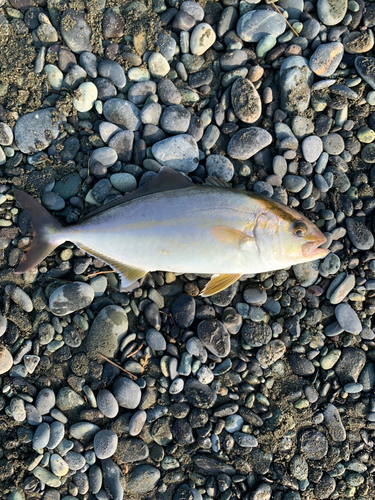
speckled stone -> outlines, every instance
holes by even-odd
[[[227,150],[228,155],[232,158],[240,160],[247,160],[266,147],[271,144],[272,140],[271,134],[265,130],[258,127],[250,127],[236,132],[230,140]]]
[[[192,32],[190,39],[190,50],[193,55],[197,55],[199,56],[205,53],[214,43],[216,39],[216,35],[214,31],[210,25],[206,23],[201,23],[196,26]]]
[[[342,59],[344,52],[344,47],[341,43],[337,42],[333,42],[319,45],[312,55],[309,62],[310,68],[316,75],[323,77],[327,77],[333,75],[340,63]]]
[[[240,17],[240,18],[237,24],[237,34],[243,41],[253,43],[259,42],[265,35],[272,35],[277,37],[285,32],[286,26],[285,18],[278,13],[272,10],[251,10]]]

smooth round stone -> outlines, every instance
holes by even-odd
[[[235,414],[233,415],[229,415],[225,420],[225,429],[228,433],[232,433],[237,432],[241,430],[244,423],[244,419],[239,415]]]
[[[299,481],[306,480],[308,476],[308,464],[306,460],[300,455],[295,454],[290,463],[290,471],[292,476]]]
[[[98,74],[104,78],[108,78],[116,87],[121,88],[126,85],[126,77],[123,68],[116,62],[109,59],[105,59],[99,63],[98,68]]]
[[[86,462],[85,458],[79,453],[73,451],[69,451],[64,457],[68,465],[70,470],[75,471],[77,471],[81,469],[85,466]]]
[[[84,82],[78,87],[77,92],[73,98],[73,105],[77,111],[84,112],[90,111],[93,108],[94,104],[98,97],[98,92],[97,88],[94,83],[90,82]]]
[[[189,354],[193,355],[203,363],[207,362],[207,352],[202,343],[197,337],[193,337],[188,340],[188,341],[186,345],[186,348]]]
[[[177,136],[168,138],[153,145],[152,148],[152,153],[154,157],[161,165],[168,166],[178,171],[186,173],[192,172],[197,168],[199,160],[199,153],[196,141],[189,134],[182,134]]]
[[[185,0],[185,1],[181,3],[180,8],[183,12],[185,12],[194,18],[198,22],[203,20],[204,18],[204,11],[202,7],[196,2],[191,0]]]
[[[256,49],[256,53],[258,58],[264,58],[269,51],[276,45],[277,41],[276,37],[272,35],[267,35],[261,39],[258,43]]]
[[[69,471],[69,466],[67,463],[60,455],[56,454],[52,454],[52,455],[50,459],[50,465],[52,473],[56,476],[60,477],[66,475]]]
[[[313,83],[313,74],[308,66],[308,62],[305,58],[298,56],[293,56],[287,58],[282,64],[280,68],[280,106],[283,111],[294,114],[303,114],[309,106],[311,91],[311,86]]]
[[[54,392],[53,390],[48,388],[43,388],[39,393],[36,399],[35,404],[35,405],[37,409],[41,415],[47,415],[52,409],[55,405],[56,401],[56,397]]]
[[[260,96],[252,83],[247,78],[238,78],[232,86],[231,95],[231,99],[234,112],[239,119],[245,123],[253,123],[257,121],[261,115],[262,107]]]
[[[127,75],[130,81],[139,82],[143,81],[150,80],[150,74],[147,68],[142,68],[134,67],[129,69]]]
[[[145,105],[142,110],[140,117],[143,124],[151,124],[156,126],[159,125],[159,121],[162,113],[162,108],[160,104],[158,103],[152,103]]]
[[[49,210],[62,210],[65,206],[65,202],[63,198],[56,193],[52,192],[47,192],[42,194],[42,204]]]
[[[296,375],[303,376],[307,376],[311,375],[315,372],[315,368],[312,362],[305,357],[301,357],[297,354],[293,354],[288,357],[289,364],[292,370]]]
[[[282,15],[272,10],[251,10],[240,17],[240,18],[237,24],[237,34],[244,42],[256,43],[258,42],[267,35],[272,35],[276,37],[284,33],[286,26],[286,22]]]
[[[324,434],[316,430],[311,429],[303,432],[300,439],[300,444],[302,453],[304,453],[307,458],[311,460],[320,460],[327,454],[328,450],[328,442]]]
[[[123,161],[121,162],[127,163],[131,161],[133,149],[134,135],[132,131],[128,130],[124,130],[119,132],[112,137],[109,141],[108,145],[116,152],[118,160]]]
[[[184,387],[184,380],[181,378],[178,378],[174,379],[169,389],[169,393],[172,394],[177,394],[183,391]]]
[[[174,38],[165,33],[160,33],[156,44],[159,49],[159,51],[163,56],[168,61],[172,60],[175,53],[177,44]]]
[[[335,311],[335,315],[338,323],[346,332],[358,335],[362,330],[362,326],[357,314],[350,306],[349,304],[345,303],[341,303],[336,306]]]
[[[122,129],[116,125],[105,121],[100,123],[99,128],[99,132],[100,136],[103,141],[103,142],[108,143],[111,138],[118,133],[121,132]]]
[[[332,439],[337,442],[342,442],[346,440],[346,432],[341,420],[340,414],[337,408],[332,404],[328,403],[326,408],[323,413],[324,415],[325,422],[327,426]]]
[[[140,434],[146,422],[147,418],[147,413],[143,410],[138,410],[138,411],[134,413],[129,422],[129,434],[132,436],[136,436]]]
[[[322,138],[323,146],[324,151],[328,153],[330,155],[339,155],[343,152],[345,148],[345,144],[343,139],[339,134],[335,133],[330,133]]]
[[[371,143],[372,144],[368,144],[362,149],[361,154],[361,159],[367,163],[375,163],[375,144]]]
[[[260,364],[265,367],[272,365],[274,363],[284,355],[286,348],[285,344],[281,340],[277,339],[271,341],[266,345],[261,347],[258,351],[256,357]]]
[[[149,96],[156,94],[157,87],[155,82],[151,81],[141,81],[143,82],[136,83],[129,89],[128,96],[129,101],[136,105],[144,104]]]
[[[217,397],[216,393],[207,385],[202,384],[198,380],[194,379],[188,379],[185,384],[184,390],[186,398],[190,404],[198,408],[206,409],[211,408],[215,404]]]
[[[154,52],[149,58],[147,62],[149,71],[153,77],[158,78],[162,78],[167,75],[170,70],[170,66],[168,62],[162,54]]]
[[[85,70],[79,66],[77,65],[72,65],[64,79],[63,86],[69,90],[73,90],[77,88],[80,84],[84,82],[87,76],[87,74]]]
[[[159,470],[155,467],[147,464],[137,466],[127,477],[127,482],[125,487],[127,491],[132,493],[141,494],[149,492],[153,490],[157,484],[160,478],[161,474]]]
[[[367,83],[375,90],[375,58],[369,57],[359,56],[355,58],[355,67],[357,71],[361,77]]]
[[[110,358],[114,358],[120,347],[120,345],[128,330],[128,317],[124,310],[120,306],[110,305],[103,308],[93,321],[88,334],[84,342],[85,352],[94,359],[103,359],[98,355],[101,354]],[[102,335],[104,331],[106,335]]]
[[[27,312],[31,312],[34,307],[31,298],[19,287],[12,285],[7,285],[5,288],[5,293],[23,310]]]
[[[97,405],[99,409],[105,416],[109,418],[113,418],[117,416],[119,410],[119,406],[117,401],[113,394],[107,389],[101,389],[97,395],[96,399]]]
[[[108,99],[104,104],[103,108],[103,112],[104,116],[108,121],[125,128],[134,132],[139,129],[141,124],[140,115],[140,111],[134,104],[129,101],[117,99]]]
[[[135,178],[132,174],[124,173],[111,174],[110,181],[114,188],[118,190],[123,193],[134,191],[137,187],[137,182]]]
[[[348,0],[336,0],[333,2],[330,0],[318,0],[317,4],[317,8],[318,16],[321,22],[328,26],[334,26],[340,23],[344,19],[347,9]]]
[[[333,368],[339,359],[341,355],[341,351],[338,349],[333,349],[326,355],[321,357],[319,361],[322,368],[322,369],[327,371]]]
[[[373,48],[374,44],[374,36],[371,30],[366,32],[352,31],[349,35],[345,36],[343,40],[343,44],[347,53],[352,54],[357,54],[367,52]]]
[[[347,234],[351,242],[357,249],[362,250],[369,250],[373,247],[374,243],[374,237],[370,230],[366,227],[362,220],[354,218],[347,218],[346,221]]]
[[[247,160],[272,143],[272,137],[270,133],[265,130],[258,127],[250,127],[236,132],[230,140],[227,150],[228,155],[232,158],[240,160]]]
[[[53,449],[57,447],[60,443],[64,437],[65,431],[64,425],[60,422],[59,421],[55,421],[51,423],[50,428],[50,438],[48,443],[47,446],[48,449]]]
[[[9,408],[12,416],[15,421],[18,422],[23,422],[25,421],[27,416],[25,406],[25,404],[23,400],[16,397],[13,397],[10,402]]]
[[[316,136],[309,136],[303,140],[302,145],[302,152],[305,160],[311,163],[317,161],[323,151],[323,144],[321,138]]]
[[[309,63],[310,69],[317,75],[323,77],[328,77],[334,74],[340,63],[344,54],[344,47],[341,43],[337,42],[333,42],[319,45],[310,58]]]
[[[164,337],[160,332],[153,328],[152,328],[147,331],[146,336],[146,341],[149,346],[156,351],[163,351],[166,349],[167,345],[166,341]]]
[[[256,306],[262,306],[267,300],[267,294],[265,290],[261,288],[253,286],[246,288],[243,293],[243,294],[245,301],[251,305]]]
[[[200,322],[197,328],[197,334],[203,345],[211,352],[215,355],[222,358],[228,356],[230,349],[230,337],[229,333],[223,324],[219,321],[215,319],[211,319],[207,320],[204,320]]]
[[[103,21],[103,36],[107,38],[118,38],[124,35],[124,21],[123,17],[119,14],[115,12],[110,12],[104,16]]]
[[[330,303],[335,305],[340,303],[350,292],[355,286],[355,276],[353,275],[349,275],[342,281],[332,293],[330,297]]]
[[[50,64],[49,64],[44,67],[44,72],[46,73],[48,81],[52,89],[57,91],[61,90],[64,78],[64,76],[60,69],[54,65]]]
[[[140,387],[136,383],[131,380],[124,377],[121,377],[116,379],[113,385],[113,393],[116,399],[121,407],[129,409],[135,409],[139,405],[141,398],[142,393]]]
[[[118,159],[118,157],[117,153],[113,148],[109,147],[103,147],[95,150],[93,152],[91,156],[90,161],[91,163],[98,162],[105,166],[105,167],[109,167],[115,164]]]
[[[241,329],[241,334],[245,342],[252,347],[260,347],[267,344],[271,340],[272,336],[272,331],[269,325],[262,322],[258,323],[251,322],[247,323],[244,323]]]
[[[214,43],[216,39],[216,35],[214,31],[210,25],[206,23],[200,23],[194,28],[192,33],[190,37],[190,50],[193,55],[197,55],[199,56],[205,53]]]
[[[330,275],[334,274],[339,270],[341,263],[340,259],[339,258],[336,254],[331,253],[327,255],[327,256],[322,263],[320,267],[320,273],[322,276],[327,277]]]
[[[353,394],[361,392],[363,389],[363,385],[360,383],[349,383],[344,386],[344,391],[348,393],[349,394]]]
[[[336,480],[335,478],[328,475],[323,475],[319,482],[315,485],[314,492],[315,497],[320,500],[329,498],[336,488]]]
[[[74,438],[78,440],[84,439],[88,439],[94,436],[100,429],[98,426],[90,422],[79,422],[77,423],[72,425],[69,430],[69,434]]]
[[[36,429],[33,438],[33,446],[34,450],[37,450],[45,448],[49,441],[50,437],[50,427],[48,423],[44,422],[43,421]]]
[[[90,286],[93,288],[94,292],[94,296],[97,297],[103,296],[103,295],[107,288],[108,283],[108,279],[103,275],[99,275],[101,276],[97,276],[90,280]]]
[[[293,193],[298,193],[305,187],[307,182],[305,178],[295,175],[286,175],[283,179],[283,187],[289,191]]]
[[[82,396],[69,387],[64,387],[58,391],[56,401],[56,405],[59,410],[63,412],[67,411],[80,409],[85,406],[85,401]]]
[[[8,350],[4,345],[0,345],[0,374],[3,374],[7,372],[12,368],[13,364],[13,358],[11,354]]]
[[[210,368],[205,365],[198,370],[197,374],[197,378],[200,383],[209,385],[214,379],[214,374]]]
[[[220,155],[209,155],[206,160],[206,168],[208,176],[217,177],[227,182],[228,182],[233,178],[234,172],[234,168],[232,163],[229,159],[224,156]]]
[[[97,77],[97,59],[95,55],[91,52],[87,52],[80,53],[79,62],[80,66],[83,68],[90,77],[95,78]]]
[[[60,133],[60,128],[66,120],[66,117],[58,112],[56,108],[50,107],[26,114],[20,117],[17,121],[14,130],[14,136],[16,144],[22,153],[32,155],[41,150],[45,149],[51,144],[52,140],[56,139]]]
[[[158,83],[158,95],[162,103],[168,106],[177,105],[181,104],[181,95],[174,83],[168,79],[164,79]]]
[[[61,33],[64,41],[71,51],[78,54],[85,52],[92,52],[91,38],[92,32],[85,20],[83,13],[70,9],[65,9],[61,18]]]
[[[183,134],[187,132],[190,124],[191,116],[188,110],[181,106],[174,105],[166,108],[161,116],[160,125],[163,130],[169,134]]]
[[[32,474],[43,483],[52,488],[57,488],[61,486],[61,482],[58,477],[53,474],[43,467],[38,466],[33,469]]]
[[[13,132],[11,128],[5,123],[4,122],[0,122],[0,145],[3,146],[9,146],[12,144],[13,140]]]
[[[103,103],[109,99],[113,98],[117,95],[117,91],[115,86],[107,79],[100,77],[95,78],[93,82],[97,88],[98,94],[97,100],[94,102],[96,110],[99,102],[101,107],[103,108]],[[102,109],[101,110],[100,114],[102,114]]]
[[[115,453],[117,448],[118,440],[117,434],[112,431],[108,430],[102,430],[95,434],[94,441],[94,451],[98,459],[106,459],[110,457]]]
[[[91,304],[94,298],[94,291],[89,284],[77,282],[72,282],[60,287],[51,294],[49,301],[49,307],[52,313],[57,316],[63,316],[84,308]]]
[[[258,446],[258,442],[256,438],[255,437],[245,433],[239,432],[234,432],[233,436],[235,440],[240,447],[247,448],[253,448]]]

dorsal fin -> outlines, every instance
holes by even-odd
[[[195,186],[191,181],[191,180],[180,173],[169,167],[163,166],[157,176],[149,182],[135,190],[100,207],[90,212],[80,219],[80,221],[85,220],[106,211],[110,208],[123,204],[137,198],[163,191],[178,189],[193,187]]]
[[[215,177],[208,176],[205,180],[205,185],[207,186],[232,188],[232,186],[228,183],[222,179],[219,178],[215,176]]]

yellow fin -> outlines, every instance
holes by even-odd
[[[211,228],[211,232],[218,241],[226,245],[235,246],[245,250],[247,246],[254,241],[253,238],[247,235],[239,230],[223,226],[214,226]]]
[[[205,287],[200,294],[203,297],[207,297],[215,294],[225,289],[237,281],[241,276],[241,274],[221,274],[213,276],[209,282]]]
[[[142,278],[148,271],[143,270],[131,267],[116,260],[108,256],[99,253],[90,249],[90,248],[80,245],[79,244],[79,248],[91,255],[101,260],[107,264],[120,274],[121,278],[121,285],[124,289],[129,286],[136,281]]]

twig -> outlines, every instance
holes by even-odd
[[[287,24],[296,36],[299,37],[299,35],[294,29],[286,18],[284,18]],[[271,4],[276,11],[281,15],[282,15],[282,14],[276,5],[272,2]]]
[[[143,342],[135,351],[127,355],[127,358],[129,358],[133,356],[139,352],[142,348],[143,346]]]
[[[86,276],[88,278],[94,277],[98,275],[111,273],[115,273],[117,271],[110,270],[112,271],[105,271],[93,273]]]
[[[107,361],[108,362],[122,371],[135,379],[137,378],[134,375],[123,368],[116,363],[115,363],[108,358],[103,355],[99,353],[98,353],[100,357]]]
[[[146,367],[148,363],[149,358],[151,357],[149,353],[147,353],[142,364],[142,369],[141,373],[143,374],[144,370]]]
[[[53,164],[53,161],[46,156],[47,155],[42,154],[41,157],[42,158],[46,161],[51,164]]]

